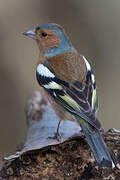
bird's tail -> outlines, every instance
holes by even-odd
[[[115,164],[113,159],[103,139],[99,131],[98,130],[94,130],[94,132],[89,130],[89,126],[88,128],[89,125],[85,124],[88,126],[83,126],[82,129],[83,127],[83,131],[90,147],[93,153],[97,163],[99,166],[100,167],[104,166],[112,168],[116,167],[115,166]]]

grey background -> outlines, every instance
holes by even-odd
[[[35,42],[22,36],[22,32],[33,28],[41,24],[49,22],[54,22],[62,25],[66,30],[75,47],[83,54],[84,54],[92,65],[96,76],[99,95],[99,118],[106,130],[113,127],[120,129],[119,115],[120,113],[120,99],[119,95],[120,91],[120,84],[119,80],[120,74],[120,2],[119,0],[69,0],[35,0],[37,1],[29,0],[9,0],[11,1],[4,0],[0,0],[0,156],[7,156],[14,152],[17,145],[25,139],[27,127],[25,123],[24,108],[25,103],[28,96],[32,91],[40,89],[36,81],[35,74],[36,63],[38,58],[39,52]]]

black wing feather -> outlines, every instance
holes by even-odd
[[[47,92],[51,94],[54,98],[59,103],[66,109],[72,113],[78,116],[79,116],[85,120],[90,124],[97,129],[99,129],[101,128],[101,124],[100,123],[97,119],[94,111],[91,107],[92,91],[93,85],[91,80],[90,73],[87,75],[86,82],[85,84],[80,83],[82,82],[76,81],[72,84],[70,84],[67,82],[60,79],[55,76],[54,78],[46,77],[42,76],[38,73],[36,73],[39,84],[44,87]],[[43,86],[47,84],[49,87],[49,83],[51,83],[54,82],[58,84],[62,88],[45,88],[47,87]],[[65,101],[63,97],[65,97],[66,96],[70,98],[78,105],[77,107],[73,107],[70,103],[70,102]]]

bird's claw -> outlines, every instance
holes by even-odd
[[[58,133],[57,132],[52,136],[47,137],[50,139],[54,139],[60,142],[62,140],[62,136]]]

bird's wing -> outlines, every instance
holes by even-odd
[[[93,73],[90,65],[85,57],[86,56],[83,56],[81,55],[86,64],[87,70],[86,80],[84,86],[84,90],[86,98],[88,101],[92,111],[95,113],[95,117],[97,115],[98,107],[98,101],[97,90],[95,77]]]
[[[66,109],[70,112],[78,116],[79,116],[93,126],[94,128],[99,129],[102,127],[96,117],[95,113],[96,109],[96,93],[95,80],[92,73],[91,75],[90,71],[89,70],[86,77],[86,81],[83,85],[81,82],[77,81],[71,84],[65,81],[60,79],[53,74],[47,67],[42,64],[39,64],[37,68],[36,75],[38,81],[40,85],[41,86],[59,103]]]

